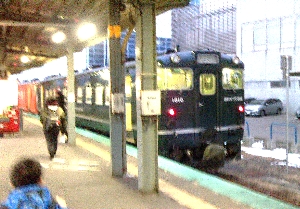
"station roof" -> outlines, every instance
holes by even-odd
[[[94,45],[104,40],[107,36],[108,16],[109,12],[108,8],[109,0],[2,0],[0,4],[0,70],[4,69],[8,70],[11,74],[16,74],[28,69],[41,66],[48,62],[63,56],[67,55],[66,45],[62,44],[56,44],[51,41],[51,35],[58,31],[64,31],[67,36],[68,41],[74,46],[74,51],[80,51],[86,47]],[[153,2],[153,0],[120,0],[120,8],[125,8],[121,13],[121,29],[125,30],[135,23],[139,9],[139,5]],[[79,41],[75,33],[76,28],[84,21],[93,22],[97,27],[97,35],[91,40],[83,42]],[[174,8],[185,6],[189,3],[189,0],[154,0],[156,9],[156,15]],[[20,61],[21,55],[26,55],[31,61],[25,64]]]

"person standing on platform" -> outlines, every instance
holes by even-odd
[[[65,97],[60,89],[57,89],[56,92],[56,96],[58,103],[58,104],[62,109],[64,111],[65,115],[67,115],[67,111],[65,101]],[[68,137],[67,128],[67,118],[65,117],[61,120],[63,120],[65,121],[62,121],[61,132],[62,135],[65,135],[66,139],[67,138]],[[65,140],[66,144],[68,141],[67,139]]]
[[[66,202],[62,198],[58,197],[54,199],[50,191],[42,182],[42,168],[41,164],[37,161],[33,159],[29,158],[25,158],[20,160],[15,164],[13,166],[10,172],[10,182],[14,188],[9,194],[7,198],[4,202],[0,204],[0,209],[32,209],[36,208],[47,209],[67,209]]]
[[[50,97],[46,99],[46,102],[44,110],[40,112],[40,121],[43,125],[43,131],[46,139],[48,151],[50,155],[50,158],[53,159],[56,153],[58,144],[58,139],[59,133],[61,130],[63,125],[65,127],[67,126],[63,123],[66,123],[65,114],[61,107],[58,104],[58,100],[54,97]]]

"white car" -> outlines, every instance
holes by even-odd
[[[245,115],[248,116],[262,116],[274,114],[281,114],[283,110],[283,105],[280,99],[270,98],[270,99],[260,100],[253,100],[247,104],[245,106]]]

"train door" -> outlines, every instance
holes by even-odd
[[[196,103],[196,126],[200,128],[200,132],[204,133],[205,131],[205,136],[204,140],[208,140],[208,141],[212,140],[212,136],[214,135],[214,130],[217,125],[218,121],[218,113],[217,84],[217,75],[212,73],[213,72],[205,71],[202,73],[198,75],[200,76],[196,78],[199,85],[198,89],[196,89],[198,96],[199,94],[198,100]]]

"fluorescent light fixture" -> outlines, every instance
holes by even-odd
[[[96,35],[96,28],[95,24],[91,23],[84,23],[78,28],[77,35],[79,39],[79,40],[84,41],[85,41],[92,37]]]
[[[31,60],[25,55],[22,55],[24,56],[21,56],[21,62],[23,63],[27,63]]]
[[[52,41],[55,43],[62,43],[66,38],[66,37],[65,33],[64,33],[60,31],[57,32],[52,35]]]

